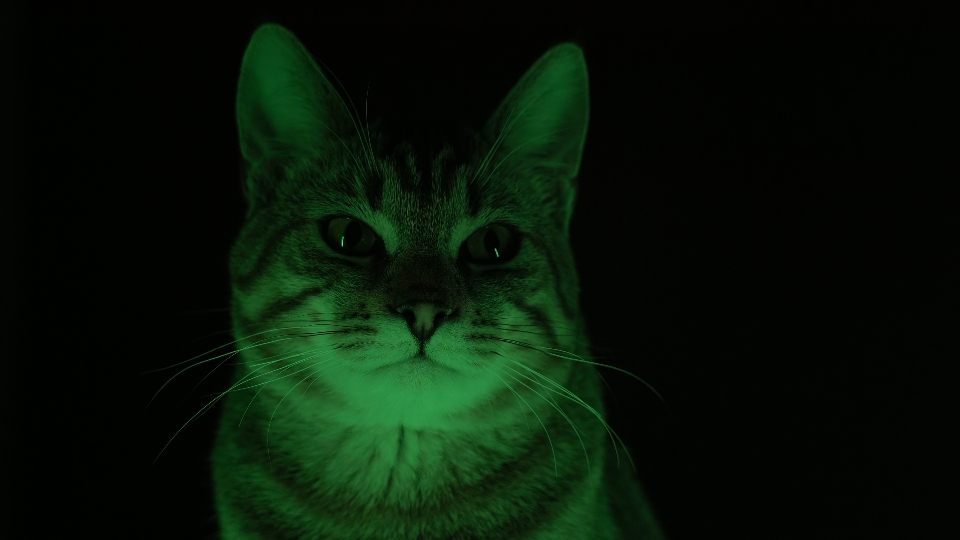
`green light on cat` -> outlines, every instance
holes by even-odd
[[[588,77],[582,49],[568,42],[555,46],[534,63],[475,136],[475,153],[458,156],[448,147],[421,166],[410,146],[389,147],[350,108],[294,35],[274,24],[257,29],[243,57],[236,103],[241,152],[250,167],[244,188],[250,209],[230,255],[233,330],[238,360],[232,385],[211,402],[223,401],[223,414],[212,458],[217,511],[223,540],[275,538],[384,539],[661,539],[660,531],[631,469],[632,457],[605,420],[602,388],[579,307],[579,284],[568,234],[589,117]]]

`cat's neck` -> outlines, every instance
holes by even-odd
[[[353,493],[357,499],[404,506],[429,494],[436,500],[467,484],[482,482],[484,477],[521,458],[534,461],[548,473],[554,474],[555,460],[582,463],[584,458],[576,437],[562,435],[574,425],[592,430],[599,424],[583,407],[562,399],[555,399],[541,388],[535,390],[517,385],[515,390],[505,389],[469,409],[450,415],[439,424],[413,426],[398,422],[386,422],[374,411],[364,412],[363,404],[346,402],[335,394],[324,397],[323,387],[313,394],[314,387],[306,393],[265,391],[245,410],[250,400],[234,399],[234,418],[246,413],[239,427],[245,440],[259,440],[258,449],[246,449],[269,457],[272,466],[293,471],[278,476],[296,478],[332,492]],[[574,369],[569,380],[557,381],[583,396],[591,394],[585,384],[590,369]]]

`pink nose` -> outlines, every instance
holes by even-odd
[[[406,303],[396,308],[397,312],[406,320],[412,334],[422,341],[427,341],[442,321],[452,313],[452,309],[429,302],[417,302],[413,303]]]

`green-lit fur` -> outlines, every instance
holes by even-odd
[[[578,283],[568,235],[588,117],[587,73],[582,53],[575,45],[561,44],[544,55],[510,93],[466,153],[447,148],[426,159],[408,146],[389,147],[352,118],[342,100],[296,38],[283,28],[268,24],[255,33],[243,61],[237,104],[241,149],[250,166],[246,190],[251,209],[231,255],[234,331],[240,350],[234,385],[225,398],[222,423],[213,457],[217,504],[223,539],[635,539],[660,537],[624,452],[604,423],[600,378],[589,361],[588,341],[578,305]]]

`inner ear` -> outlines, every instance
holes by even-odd
[[[589,95],[587,70],[582,50],[571,42],[556,46],[542,56],[517,83],[492,116],[485,130],[487,139],[493,141],[493,167],[510,167],[512,163],[534,163],[539,168],[547,168],[565,178],[574,179],[578,174],[585,142],[589,113]]]
[[[243,58],[237,96],[237,118],[242,154],[247,161],[254,162],[262,159],[285,158],[321,152],[330,149],[330,145],[352,134],[353,122],[340,97],[300,41],[289,31],[277,25],[267,24],[259,28],[253,35]]]

